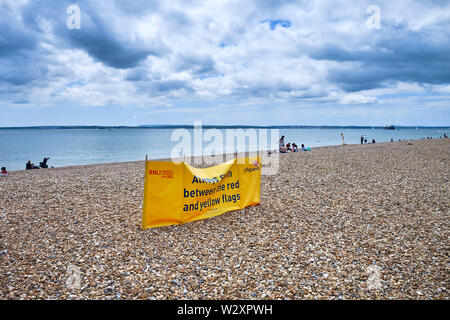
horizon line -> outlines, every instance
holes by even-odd
[[[94,129],[130,128],[144,129],[147,128],[158,128],[162,129],[167,128],[194,128],[194,124],[155,124],[153,125],[47,125],[25,126],[20,126],[0,127],[0,129]],[[360,128],[363,129],[380,128],[382,129],[388,126],[372,125],[240,125],[218,125],[202,124],[202,127],[213,128],[294,128],[318,128],[349,129],[356,129]],[[448,129],[450,126],[438,126],[416,125],[394,125],[395,129],[400,128],[444,128]]]

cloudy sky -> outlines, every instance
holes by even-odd
[[[234,0],[174,1],[148,0],[118,1],[66,1],[0,0],[0,126],[188,124],[200,119],[205,124],[249,124],[266,125],[277,124],[322,125],[450,125],[450,1],[307,1]],[[79,20],[76,12],[71,5],[76,5],[80,10]]]

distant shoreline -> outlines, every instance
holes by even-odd
[[[131,164],[135,164],[141,162],[145,162],[145,158],[141,160],[118,161],[110,162],[104,162],[85,164],[70,165],[54,167],[50,167],[45,169],[39,169],[27,170],[23,169],[15,170],[9,170],[10,173],[14,172],[46,170],[65,169],[71,168],[73,169],[90,167],[95,166],[111,166]],[[184,158],[176,158],[164,157],[152,159],[147,159],[150,161],[176,161],[181,162],[183,161],[191,165],[196,166],[195,162],[208,155],[191,155]],[[354,143],[343,145],[342,144],[321,146],[315,147],[311,150],[322,150],[338,148],[345,147],[355,147],[372,145],[371,143],[364,144]],[[401,141],[385,142],[380,142],[373,144],[374,145],[392,144],[409,142],[414,141],[422,141],[427,139],[406,139]],[[235,154],[229,153],[224,153],[216,155],[216,157],[222,157],[224,162]],[[237,157],[245,157],[248,155],[255,155],[256,151],[255,152],[237,153]],[[285,153],[280,153],[276,152],[283,157],[290,154],[293,154],[293,152]],[[264,153],[269,151],[274,152],[274,150],[265,149],[267,150],[259,150]],[[206,164],[205,163],[201,163],[200,167]],[[434,139],[435,141],[442,139]],[[297,153],[305,153],[300,151]]]
[[[146,153],[151,155],[152,160],[170,157],[171,151],[176,142],[170,140],[172,135],[177,129],[173,128],[163,128],[152,130],[138,130],[151,128],[129,127],[131,129],[121,129],[126,127],[63,127],[52,127],[48,129],[41,127],[33,127],[29,129],[20,128],[0,130],[0,135],[5,142],[0,148],[0,164],[10,171],[22,170],[25,166],[25,162],[30,159],[37,161],[45,156],[51,158],[49,166],[59,167],[75,165],[96,164],[115,162],[140,161]],[[395,130],[371,129],[362,129],[358,127],[336,129],[331,127],[322,128],[308,127],[304,129],[296,129],[288,126],[282,127],[248,127],[229,126],[219,130],[224,134],[228,130],[235,133],[241,131],[246,132],[265,131],[286,136],[290,142],[303,143],[307,146],[313,148],[342,145],[342,140],[339,134],[344,132],[346,144],[359,144],[361,135],[366,134],[371,142],[373,137],[378,143],[402,140],[420,140],[430,136],[434,139],[442,137],[444,132],[450,135],[450,128],[416,129],[399,128]],[[248,149],[255,150],[260,146],[257,142],[249,143]],[[191,127],[185,125],[181,131],[188,130],[190,136],[196,130]],[[277,142],[272,147],[261,145],[262,149],[273,149],[278,147]],[[201,127],[206,133],[212,126]],[[223,151],[229,152],[234,149],[226,147]],[[98,149],[101,144],[102,148]]]
[[[272,125],[268,126],[256,125],[202,125],[202,129],[229,129],[244,128],[267,129],[384,129],[386,126],[331,126],[325,125],[321,126],[309,125]],[[0,130],[25,129],[179,129],[177,128],[186,129],[194,129],[194,125],[150,125],[128,126],[82,126],[29,126],[19,127],[15,126],[9,127],[0,127]],[[401,129],[450,129],[450,126],[395,126],[394,130]]]

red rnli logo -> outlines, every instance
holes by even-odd
[[[166,178],[173,179],[174,177],[174,171],[172,170],[149,170],[149,175],[158,175],[162,177],[160,178]]]

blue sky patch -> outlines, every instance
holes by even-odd
[[[279,19],[273,20],[267,19],[261,22],[264,23],[269,23],[271,30],[275,30],[278,25],[279,25],[284,28],[288,28],[291,27],[292,24],[290,20],[284,19]]]

